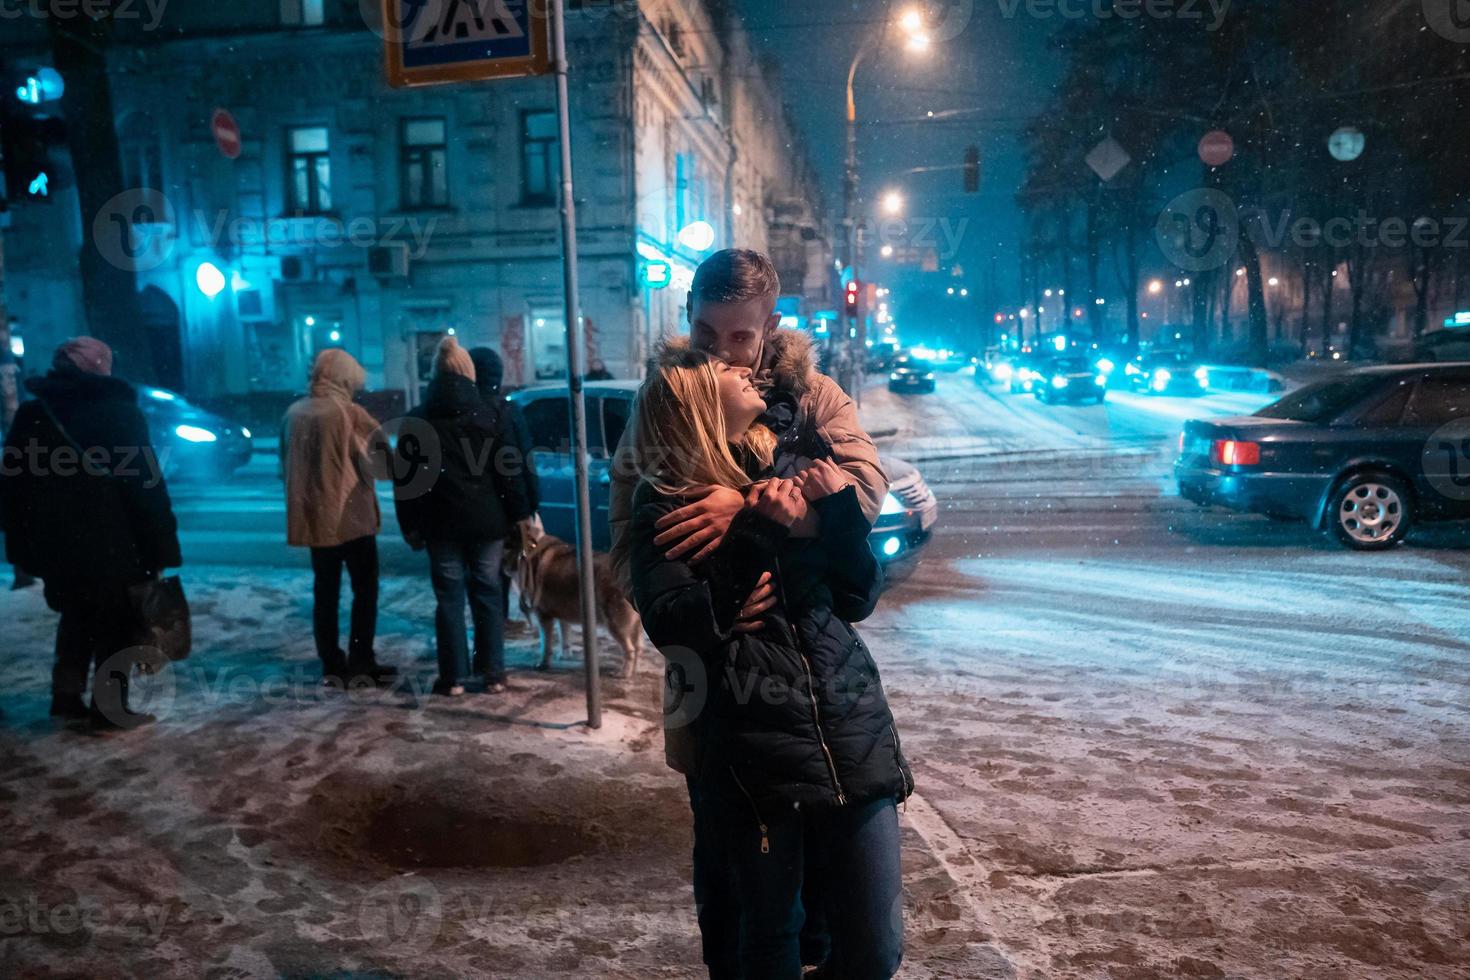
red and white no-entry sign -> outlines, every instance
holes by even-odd
[[[1229,162],[1233,158],[1235,151],[1233,140],[1228,133],[1221,130],[1214,130],[1204,135],[1199,144],[1198,151],[1201,160],[1208,166],[1218,168]]]
[[[241,154],[243,146],[239,124],[230,112],[224,109],[215,109],[211,123],[212,133],[218,148],[225,157],[232,160],[237,159]]]

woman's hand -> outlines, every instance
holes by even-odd
[[[806,505],[801,490],[792,479],[772,479],[764,483],[752,486],[746,495],[746,507],[756,513],[785,527],[789,528],[806,513]]]
[[[807,469],[797,476],[796,481],[806,502],[814,502],[838,492],[851,484],[847,474],[838,466],[829,459],[821,459],[816,461]]]

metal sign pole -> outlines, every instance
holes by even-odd
[[[552,37],[559,129],[561,176],[560,209],[563,232],[565,308],[570,406],[575,466],[575,496],[577,512],[577,544],[589,728],[601,728],[600,676],[598,662],[588,465],[588,449],[583,377],[583,326],[579,310],[578,253],[572,163],[564,0],[550,0]]]

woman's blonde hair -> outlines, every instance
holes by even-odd
[[[692,348],[683,339],[665,342],[657,353],[656,366],[642,385],[637,399],[634,435],[635,458],[640,475],[664,494],[681,495],[698,486],[717,485],[738,490],[751,482],[729,441],[719,393],[719,362],[714,357]],[[765,426],[752,425],[738,443],[764,467],[770,465],[777,440]]]

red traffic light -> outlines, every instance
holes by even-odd
[[[846,310],[849,316],[857,317],[859,310],[859,306],[860,284],[856,281],[849,281],[846,286]]]

